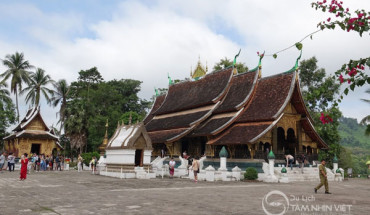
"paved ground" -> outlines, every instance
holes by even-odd
[[[95,175],[92,175],[88,172],[79,173],[75,171],[34,173],[28,176],[27,181],[19,181],[19,171],[13,173],[5,172],[0,174],[0,214],[66,214],[70,215],[77,214],[264,214],[263,205],[267,212],[278,214],[284,210],[284,205],[287,209],[286,214],[367,214],[370,210],[370,180],[362,179],[354,179],[340,183],[333,182],[329,184],[332,195],[325,195],[322,187],[318,194],[313,194],[313,188],[317,183],[311,182],[284,184],[271,184],[255,182],[201,182],[195,183],[185,179],[156,179],[148,180],[126,179],[119,179]],[[270,196],[265,195],[274,190],[280,191],[288,198],[275,194]]]

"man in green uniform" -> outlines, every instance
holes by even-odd
[[[326,168],[325,167],[326,163],[324,159],[321,160],[321,165],[319,167],[319,171],[320,181],[321,183],[315,188],[314,189],[315,193],[317,193],[317,190],[321,188],[324,184],[325,186],[325,194],[332,194],[329,191],[328,184]]]

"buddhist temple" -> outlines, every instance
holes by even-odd
[[[166,148],[169,156],[180,156],[185,151],[192,156],[206,155],[210,159],[217,158],[222,146],[226,147],[230,159],[261,161],[266,158],[269,151],[273,151],[277,159],[284,159],[284,155],[288,153],[295,156],[299,153],[308,154],[312,160],[317,160],[318,149],[324,149],[328,147],[315,130],[310,116],[303,101],[299,81],[298,58],[294,67],[287,71],[272,76],[262,77],[262,68],[261,64],[262,56],[257,67],[245,73],[237,74],[233,66],[206,74],[201,78],[170,85],[167,94],[157,96],[150,112],[143,121],[153,144],[153,156],[159,156],[161,149]]]
[[[105,148],[106,158],[105,163],[110,170],[118,169],[117,170],[124,168],[124,170],[134,170],[134,167],[140,167],[149,166],[151,161],[152,143],[150,138],[147,133],[144,124],[140,123],[125,125],[122,122],[122,125],[118,125],[113,136],[109,140]]]
[[[5,150],[8,152],[13,152],[16,157],[20,157],[22,154],[27,153],[29,154],[34,153],[48,155],[55,154],[62,149],[58,142],[58,136],[56,136],[54,131],[46,125],[40,113],[40,107],[36,107],[28,110],[26,116],[22,120],[13,130],[12,134],[4,138],[5,146]]]

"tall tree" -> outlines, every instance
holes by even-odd
[[[40,98],[42,94],[43,95],[48,103],[52,102],[51,101],[51,95],[52,97],[54,92],[53,90],[48,88],[47,85],[51,84],[55,83],[54,82],[49,75],[46,75],[44,70],[40,68],[37,68],[35,73],[31,73],[27,87],[23,89],[20,93],[22,95],[27,92],[26,98],[26,102],[29,103],[30,101],[33,106],[38,106],[40,102]]]
[[[2,149],[3,143],[3,138],[7,135],[7,131],[6,130],[9,126],[11,124],[15,122],[16,120],[15,108],[10,97],[10,94],[8,90],[6,90],[7,86],[6,83],[4,83],[0,82],[0,133],[0,149]]]
[[[315,128],[319,134],[329,146],[329,151],[320,151],[319,156],[327,160],[330,166],[335,154],[340,157],[341,153],[341,147],[339,144],[340,138],[338,130],[339,123],[339,119],[342,115],[337,106],[332,103],[338,95],[340,86],[340,84],[335,82],[335,78],[332,76],[326,76],[326,71],[322,68],[318,68],[317,64],[318,60],[313,56],[311,59],[300,61],[300,82],[305,103],[314,121]],[[332,116],[332,123],[324,124],[320,122],[320,117],[323,112]]]
[[[53,83],[55,90],[54,89],[54,94],[50,101],[53,106],[55,107],[59,105],[60,105],[60,108],[58,113],[56,114],[59,114],[59,119],[58,123],[60,123],[60,127],[59,132],[62,130],[65,119],[65,113],[67,102],[67,97],[69,93],[70,89],[70,88],[66,80],[62,79],[57,82]]]
[[[225,58],[220,60],[219,62],[214,65],[213,70],[217,71],[220,70],[224,69],[233,65],[233,61],[225,57]],[[243,63],[236,63],[236,66],[238,73],[243,73],[248,71],[249,70],[247,66]]]
[[[362,119],[361,122],[363,124],[370,123],[370,115],[368,115]],[[369,136],[370,134],[370,124],[367,124],[367,128],[366,129],[365,134]],[[369,104],[370,104],[370,100],[368,99],[360,99],[363,101]],[[366,93],[370,94],[370,89],[369,89],[365,91],[367,92]]]
[[[18,98],[18,94],[22,89],[22,83],[28,83],[30,74],[31,73],[27,70],[33,68],[33,67],[28,61],[24,59],[24,55],[25,54],[16,52],[15,54],[11,55],[6,55],[5,59],[2,61],[4,65],[8,68],[5,72],[0,75],[0,77],[4,77],[3,78],[2,82],[4,82],[10,78],[11,78],[11,82],[10,86],[11,92],[15,94],[16,96],[17,119],[18,123],[19,121],[19,111]]]

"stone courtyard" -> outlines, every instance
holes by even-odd
[[[28,175],[26,181],[19,181],[19,171],[9,173],[5,170],[0,176],[0,215],[21,214],[64,214],[68,215],[79,214],[270,214],[280,214],[286,206],[286,214],[367,214],[370,209],[369,199],[370,187],[370,180],[360,179],[352,179],[341,182],[330,182],[329,185],[332,195],[325,195],[323,187],[316,195],[313,191],[313,187],[319,182],[298,182],[286,184],[271,184],[259,182],[201,182],[195,183],[187,179],[176,179],[160,178],[148,180],[130,179],[122,179],[93,175],[86,171],[81,173],[74,171],[33,173]],[[286,195],[288,202],[278,195],[265,195],[274,190],[280,191]]]

